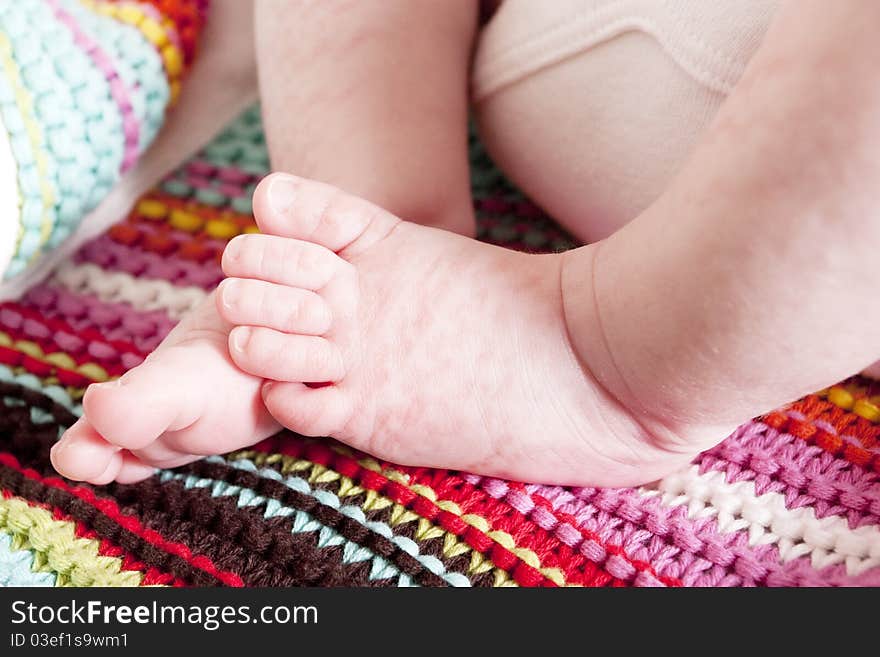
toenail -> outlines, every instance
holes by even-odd
[[[221,286],[221,302],[224,308],[231,309],[238,291],[239,283],[230,279],[226,279]]]
[[[119,387],[125,385],[125,381],[121,378],[117,378],[110,380],[91,384],[88,388],[93,388],[105,390]]]
[[[50,451],[53,456],[59,457],[66,451],[70,441],[62,439],[52,445]]]
[[[242,352],[244,351],[251,336],[251,330],[246,327],[238,327],[233,330],[232,340],[233,348],[237,351]]]
[[[228,261],[238,261],[241,251],[241,240],[234,238],[225,246],[223,257]]]
[[[297,186],[294,178],[282,175],[279,175],[274,177],[270,183],[268,190],[268,203],[271,210],[277,214],[287,214],[292,206],[296,196]]]

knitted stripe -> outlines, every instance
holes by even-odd
[[[513,509],[527,517],[553,537],[544,544],[554,546],[557,553],[556,559],[561,562],[576,561],[579,555],[602,567],[613,575],[636,586],[681,586],[681,581],[676,578],[658,574],[651,564],[631,555],[624,546],[607,540],[601,535],[578,525],[574,517],[558,510],[546,499],[530,492],[529,488],[522,484],[473,475],[463,475],[463,479],[476,486],[495,499],[503,500]],[[560,545],[553,545],[558,540]]]
[[[495,566],[491,561],[462,541],[455,535],[372,489],[360,487],[354,480],[326,466],[280,454],[270,454],[248,450],[227,455],[233,466],[240,458],[260,466],[269,466],[282,475],[295,473],[307,481],[312,488],[329,491],[338,497],[360,507],[368,519],[389,525],[397,535],[404,536],[416,542],[423,553],[433,554],[445,564],[447,569],[466,573],[474,586],[493,586],[498,587],[519,586],[509,576],[506,571]]]
[[[96,330],[101,332],[105,340],[129,342],[140,352],[145,353],[152,351],[171,330],[175,323],[164,311],[159,310],[147,313],[139,313],[126,303],[105,303],[93,296],[74,294],[61,287],[44,284],[32,288],[25,296],[22,303],[25,307],[37,311],[49,319],[61,319],[78,331]]]
[[[276,470],[269,468],[259,468],[254,462],[244,458],[239,458],[227,464],[221,457],[211,457],[189,468],[196,473],[191,475],[183,474],[163,473],[162,480],[181,479],[187,487],[212,487],[212,495],[238,495],[239,506],[261,504],[267,504],[266,515],[286,515],[312,503],[308,498],[339,512],[339,521],[344,517],[354,519],[371,532],[370,542],[374,543],[387,560],[394,562],[403,555],[414,558],[424,568],[455,586],[470,586],[468,579],[461,573],[449,572],[441,560],[431,555],[421,555],[417,543],[405,537],[395,535],[391,526],[383,522],[369,521],[360,506],[343,504],[338,496],[326,490],[314,490],[304,478],[292,476],[284,477]],[[413,566],[409,558],[403,558],[404,568]],[[325,515],[329,513],[329,509],[324,510]]]
[[[159,533],[142,525],[136,517],[122,513],[113,498],[97,497],[92,489],[81,486],[72,486],[57,477],[42,478],[35,470],[21,467],[17,459],[9,453],[0,453],[0,486],[18,496],[26,490],[28,499],[55,506],[74,519],[89,523],[99,535],[118,543],[148,564],[172,573],[184,581],[203,584],[218,583],[241,587],[243,583],[236,573],[217,569],[208,557],[196,555],[184,544],[167,540]],[[102,518],[104,522],[96,523],[96,517]]]
[[[778,546],[781,561],[790,561],[805,555],[810,556],[813,568],[820,569],[840,563],[846,564],[846,574],[856,576],[880,564],[880,528],[874,525],[851,529],[845,520],[837,516],[829,516],[819,520],[811,508],[789,509],[782,494],[770,492],[756,495],[754,482],[742,481],[732,484],[726,482],[723,473],[714,471],[702,473],[695,467],[669,476],[660,481],[656,489],[663,494],[663,502],[669,505],[686,505],[689,517],[714,517],[721,532],[747,532],[751,544],[773,544]],[[880,581],[880,571],[872,575],[874,581]]]
[[[880,455],[873,453],[861,445],[872,448],[877,444],[880,427],[863,418],[847,412],[838,406],[814,395],[810,395],[782,410],[768,414],[762,418],[763,422],[777,430],[789,433],[821,448],[831,454],[839,456],[853,463],[880,473]]]
[[[568,583],[594,586],[614,583],[608,571],[599,569],[595,563],[581,554],[563,549],[564,555],[544,548],[552,539],[547,531],[522,514],[505,501],[492,497],[474,486],[457,473],[445,472],[439,477],[437,472],[422,468],[399,468],[409,475],[410,490],[448,503],[443,508],[455,508],[462,518],[480,518],[479,526],[493,539],[560,585]],[[493,550],[493,560],[498,560]],[[450,502],[456,507],[448,507]]]
[[[16,549],[12,547],[12,536],[0,530],[0,587],[51,587],[55,585],[56,574],[52,572],[35,572],[33,568],[35,556],[32,550],[24,549]]]
[[[55,385],[46,385],[31,375],[27,374],[15,374],[8,368],[0,365],[0,397],[8,397],[17,400],[21,406],[25,406],[32,411],[38,409],[50,415],[59,426],[65,428],[74,423],[82,411],[81,406],[75,403],[67,390]],[[0,427],[4,426],[3,421],[9,419],[8,413],[0,418]]]
[[[180,231],[202,238],[221,240],[228,240],[241,233],[257,231],[255,220],[250,212],[242,213],[191,200],[183,200],[170,194],[154,191],[140,201],[129,215],[128,220],[136,229],[151,224],[160,227],[165,224]],[[228,166],[225,171],[239,171]]]
[[[341,562],[343,551],[334,545],[321,545],[318,534],[305,528],[291,544],[291,526],[282,526],[289,521],[284,516],[266,519],[249,509],[239,508],[228,499],[218,500],[205,499],[201,491],[184,489],[174,482],[164,485],[152,479],[135,486],[116,486],[109,491],[152,528],[153,543],[145,549],[136,542],[129,549],[148,565],[155,565],[189,581],[206,583],[202,573],[194,572],[171,559],[170,566],[156,548],[186,557],[188,548],[183,548],[183,541],[192,542],[205,555],[195,560],[211,559],[222,568],[235,572],[256,555],[271,549],[271,554],[265,554],[258,572],[242,572],[252,585],[284,584],[297,585],[321,583],[354,581],[384,585],[392,583],[376,565],[372,569],[361,562],[348,565]],[[10,413],[0,416],[0,442],[7,433],[20,456],[48,471],[48,449],[58,435],[57,424],[34,424],[28,413],[34,406],[10,408]],[[31,498],[39,502],[46,493],[34,485],[32,479],[40,474],[30,470],[31,481],[19,476],[21,468],[0,468],[0,481],[12,490],[25,485]],[[37,393],[21,391],[21,396],[31,399],[37,407],[48,409],[60,423],[67,425],[74,419],[65,409]],[[226,531],[226,537],[231,543],[206,536],[202,523],[215,514]],[[99,505],[113,520],[115,504],[104,508],[110,501],[102,498]],[[152,512],[152,504],[177,510],[172,514]],[[322,523],[327,523],[326,512],[316,508],[310,509]],[[84,512],[79,499],[72,499],[73,515]],[[394,581],[399,585],[412,584],[409,575],[399,575]],[[63,493],[66,489],[50,491],[52,498],[70,501]],[[176,535],[184,538],[173,551],[166,547]],[[437,584],[439,578],[425,571],[422,575],[428,583]],[[334,523],[344,535],[350,523],[346,520]],[[199,524],[188,521],[190,510],[197,510]],[[236,535],[234,527],[245,528],[237,535],[242,545],[235,549]],[[106,525],[93,521],[99,532],[108,532]],[[27,436],[27,442],[17,442],[18,431]],[[77,487],[81,498],[83,490],[89,500],[90,490]],[[126,528],[136,530],[129,518],[124,524]],[[282,550],[283,544],[296,548],[290,551]],[[46,483],[59,480],[49,478]]]
[[[75,264],[69,262],[60,264],[51,282],[78,294],[87,294],[106,302],[117,303],[124,302],[141,311],[163,310],[173,319],[178,319],[199,305],[207,295],[203,289],[191,286],[185,287],[175,286],[166,281],[133,276],[120,272],[105,272],[93,264]]]
[[[171,85],[163,64],[163,58],[143,32],[137,28],[91,9],[81,0],[60,0],[93,39],[103,46],[118,71],[120,80],[130,90],[136,115],[140,121],[137,141],[133,143],[135,147],[134,155],[145,150],[157,133],[171,104]]]
[[[147,354],[141,351],[132,343],[120,340],[109,340],[99,331],[94,328],[76,329],[62,319],[47,319],[40,313],[23,305],[12,302],[0,302],[0,329],[14,340],[32,340],[39,344],[42,350],[47,353],[63,352],[69,355],[78,364],[85,362],[97,362],[115,372],[117,363],[126,370],[140,363]]]
[[[217,261],[200,263],[177,258],[172,255],[150,252],[120,244],[106,234],[84,246],[76,256],[75,261],[80,263],[87,262],[97,265],[106,271],[115,271],[124,272],[138,278],[142,276],[149,279],[165,280],[177,286],[196,286],[209,291],[223,279],[223,274]]]
[[[356,521],[346,518],[340,521],[315,503],[308,512],[317,522],[310,523],[303,515],[265,517],[265,507],[239,507],[234,499],[228,496],[212,497],[209,491],[202,488],[187,488],[179,481],[160,482],[154,477],[130,486],[111,486],[107,492],[152,528],[168,539],[190,544],[219,568],[235,573],[246,586],[338,586],[343,584],[363,586],[409,586],[417,583],[396,568],[378,571],[365,552],[354,547],[344,548],[326,527],[331,526],[341,534],[366,531]],[[443,580],[421,569],[420,580],[442,586]],[[357,556],[367,557],[358,562]]]
[[[845,410],[850,411],[874,423],[880,423],[880,393],[880,387],[873,381],[856,377],[837,386],[833,386],[829,389],[817,392],[817,396],[821,397]]]
[[[565,575],[557,568],[545,568],[532,550],[517,545],[515,540],[505,531],[494,529],[486,519],[476,514],[463,513],[455,501],[446,499],[426,485],[409,484],[408,476],[390,469],[384,470],[372,459],[358,460],[333,451],[320,444],[270,439],[255,446],[254,450],[283,453],[296,458],[300,457],[333,468],[357,481],[361,486],[379,491],[397,503],[425,518],[436,522],[446,530],[458,536],[474,549],[485,554],[498,566],[510,572],[516,581],[522,585],[562,585],[566,584]],[[592,584],[614,584],[617,580],[585,563],[584,578]]]
[[[66,353],[57,350],[49,337],[38,342],[24,338],[24,331],[8,330],[0,332],[0,363],[13,367],[19,366],[38,377],[56,377],[63,385],[83,387],[93,382],[103,382],[120,375],[125,370],[121,362],[108,360],[99,365],[86,351],[77,360]],[[97,341],[98,349],[102,345],[113,353],[114,346]],[[130,352],[127,353],[132,362],[143,360]]]
[[[80,0],[83,5],[93,11],[103,15],[109,16],[122,23],[137,28],[160,55],[167,78],[170,90],[171,103],[176,102],[180,89],[180,79],[183,73],[184,57],[179,45],[179,40],[173,22],[158,20],[153,12],[148,12],[146,7],[140,3],[131,2],[111,3]]]
[[[370,560],[370,579],[384,579],[402,574],[399,566],[415,571],[408,574],[418,581],[420,577],[432,573],[454,586],[469,586],[468,578],[458,573],[447,573],[444,564],[434,557],[419,555],[417,545],[408,539],[394,536],[390,527],[381,523],[368,523],[363,513],[358,507],[342,506],[335,495],[320,492],[315,494],[304,480],[292,476],[283,481],[274,480],[282,485],[274,489],[273,494],[262,493],[273,488],[267,481],[253,476],[254,487],[233,484],[221,479],[185,474],[163,473],[159,481],[180,480],[186,488],[209,488],[213,497],[234,496],[238,507],[255,506],[266,507],[262,515],[267,518],[291,516],[293,520],[292,532],[297,533],[318,531],[318,546],[338,545],[343,547],[342,562],[348,564]],[[222,473],[234,481],[248,478],[234,476],[242,473],[222,465],[219,467],[234,471]],[[316,509],[325,520],[318,521],[314,514],[301,509],[305,507]],[[341,523],[347,518],[359,522],[365,533],[351,523]],[[357,540],[347,540],[344,527],[357,536]],[[285,505],[284,502],[293,497],[297,502]],[[381,555],[368,546],[375,544]],[[436,578],[429,578],[427,583],[434,584]],[[212,461],[217,465],[223,463],[221,459]]]
[[[845,516],[852,527],[878,524],[880,520],[880,477],[877,473],[839,458],[790,434],[781,432],[760,422],[751,422],[740,427],[723,443],[701,455],[695,462],[699,464],[701,472],[716,470],[725,473],[727,482],[754,481],[756,493],[776,492],[782,494],[789,508],[812,506],[818,519],[833,515]]]
[[[12,535],[12,546],[16,549],[31,549],[34,554],[32,570],[57,573],[56,586],[139,586],[143,575],[135,570],[124,570],[122,558],[101,555],[99,541],[77,537],[73,522],[55,519],[48,510],[28,504],[26,500],[14,497],[6,491],[0,491],[0,530]]]
[[[140,122],[134,112],[128,90],[115,68],[113,60],[80,26],[76,19],[63,8],[59,0],[47,0],[60,21],[69,28],[77,45],[87,54],[94,64],[103,74],[109,83],[110,93],[117,105],[122,122],[124,139],[124,152],[119,171],[126,172],[137,160],[140,136]]]

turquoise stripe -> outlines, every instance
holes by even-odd
[[[81,416],[83,412],[82,405],[73,401],[64,388],[56,385],[44,386],[42,381],[37,377],[28,373],[16,374],[8,367],[4,365],[0,365],[0,381],[21,385],[27,388],[45,395],[66,408],[75,415]],[[33,409],[39,411],[41,409]]]
[[[170,98],[170,89],[160,54],[137,27],[119,21],[111,17],[98,14],[88,9],[78,0],[58,0],[63,9],[76,18],[81,30],[89,35],[113,61],[114,68],[124,82],[140,126],[139,147],[140,153],[149,146],[162,124]]]
[[[33,572],[34,554],[28,549],[13,550],[11,536],[4,532],[0,531],[0,587],[54,587],[56,582],[56,574],[52,572]]]
[[[349,541],[332,529],[321,524],[308,513],[285,506],[276,500],[258,495],[255,491],[230,484],[226,482],[168,471],[162,471],[159,476],[162,481],[179,480],[188,488],[210,488],[212,496],[237,496],[239,507],[266,505],[265,517],[294,516],[293,533],[319,531],[319,546],[330,545],[343,545],[343,562],[354,563],[372,559],[373,565],[369,579],[383,579],[399,573],[399,586],[415,586],[410,578],[380,556],[365,548]],[[355,520],[370,530],[387,538],[416,559],[427,569],[454,586],[463,587],[471,586],[469,579],[461,573],[448,572],[442,562],[434,556],[421,554],[418,545],[407,537],[395,535],[391,527],[383,522],[369,521],[360,507],[342,504],[338,496],[328,491],[312,489],[306,480],[293,476],[284,477],[280,472],[270,468],[259,468],[251,461],[243,459],[228,462],[221,457],[208,457],[209,462],[222,463],[237,469],[253,472],[264,478],[275,480],[296,491],[305,494]]]

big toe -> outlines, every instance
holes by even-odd
[[[115,477],[114,467],[118,470],[118,456],[119,448],[107,442],[85,418],[81,418],[63,434],[61,438],[51,449],[50,458],[52,465],[59,473],[68,478],[79,481],[90,481],[94,483],[106,483]],[[104,480],[109,473],[109,479]]]
[[[112,382],[93,385],[88,388],[83,400],[85,414],[91,424],[106,441],[120,448],[134,450],[146,447],[167,430],[176,430],[192,424],[198,417],[201,409],[193,398],[194,388],[186,384],[186,370],[175,373],[175,368],[165,366],[159,361],[148,361],[127,373],[122,378]]]
[[[262,180],[255,191],[253,201],[255,218],[261,231],[268,234],[299,239],[318,244],[338,253],[344,250],[361,250],[387,236],[400,221],[397,217],[362,199],[347,194],[332,186],[282,173],[273,173]]]

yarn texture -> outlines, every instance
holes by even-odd
[[[185,314],[199,304],[222,278],[219,261],[226,243],[238,234],[256,231],[250,200],[257,181],[270,170],[258,108],[252,108],[137,203],[120,222],[61,262],[52,275],[18,299],[0,303],[0,586],[652,586],[880,586],[880,385],[858,376],[747,423],[684,469],[642,488],[604,489],[534,485],[445,470],[405,467],[378,461],[329,439],[313,440],[283,432],[242,451],[208,458],[131,485],[95,487],[62,479],[50,468],[49,448],[82,413],[81,399],[88,384],[114,379],[141,362]],[[0,3],[0,253],[11,277],[68,237],[88,210],[151,142],[193,58],[205,8],[204,2],[95,0]],[[479,239],[510,248],[540,252],[569,249],[576,244],[504,179],[472,136],[469,151]]]

